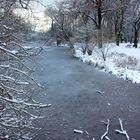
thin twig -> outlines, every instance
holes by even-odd
[[[10,69],[19,73],[23,74],[24,75],[33,81],[38,87],[43,87],[41,85],[34,80],[34,78],[30,77],[27,72],[20,70],[16,68],[12,67],[9,65],[0,65],[0,67]]]

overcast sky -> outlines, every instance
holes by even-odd
[[[30,3],[30,8],[31,6],[32,11],[23,10],[21,11],[20,9],[16,11],[16,14],[21,15],[26,21],[30,21],[35,28],[36,31],[41,31],[39,30],[44,31],[49,29],[47,28],[50,28],[51,23],[50,19],[45,16],[44,14],[45,10],[47,7],[47,5],[52,5],[52,6],[54,5],[56,0],[38,0],[38,3],[36,2],[33,4]],[[58,0],[56,1],[60,1],[62,0]]]
[[[44,13],[48,5],[53,5],[51,6],[55,5],[55,1],[57,1],[55,0],[38,0],[38,3],[35,3],[35,7],[33,8],[34,10],[33,9],[34,15],[36,18],[37,19],[39,20],[35,21],[32,21],[37,23],[36,29],[37,31],[42,30],[46,30],[46,24],[48,21],[48,28],[49,28],[51,23],[48,19],[48,17],[47,19],[45,15],[44,17]],[[62,0],[57,0],[58,1],[58,2]]]
[[[53,5],[51,6],[55,5],[55,1],[60,2],[58,1],[63,1],[61,0],[38,0],[38,5],[36,2],[36,10],[41,11],[42,11],[46,8],[44,7],[47,7],[47,5]]]
[[[44,8],[48,6],[46,5],[54,5],[55,4],[55,0],[38,0],[38,3],[35,4],[35,7],[37,11],[42,11],[46,9]]]
[[[55,2],[55,0],[40,0],[41,2],[47,5],[54,4]],[[59,0],[57,0],[57,1],[58,1]]]
[[[35,21],[37,23],[36,30],[36,31],[43,30],[47,30],[47,27],[46,27],[48,23],[48,29],[50,26],[50,22],[48,18],[47,19],[45,15],[44,17],[44,13],[48,5],[52,5],[52,7],[55,3],[55,0],[38,0],[39,2],[35,4],[34,13],[34,14],[37,18],[39,20]]]

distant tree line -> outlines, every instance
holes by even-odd
[[[52,24],[50,32],[49,32],[51,36],[55,38],[58,42],[58,44],[62,41],[67,40],[70,44],[71,47],[73,47],[73,43],[76,42],[85,42],[87,45],[86,52],[88,49],[88,44],[93,42],[101,48],[104,42],[105,43],[110,42],[114,42],[118,45],[118,47],[121,42],[128,42],[133,43],[133,47],[137,48],[138,46],[139,35],[140,27],[140,1],[138,0],[64,0],[60,2],[57,2],[55,6],[47,8],[45,13],[47,14],[45,15],[50,17],[52,21]]]

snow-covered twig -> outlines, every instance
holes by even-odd
[[[6,81],[15,83],[17,85],[29,85],[30,83],[29,82],[19,81],[18,81],[13,77],[2,75],[0,75],[0,81],[5,82],[6,82]],[[2,86],[5,86],[6,89],[14,91],[17,91],[15,88],[12,88],[4,85]],[[22,91],[20,90],[21,91],[18,90],[18,92],[23,93],[23,89]]]
[[[110,140],[110,139],[107,135],[109,130],[110,122],[109,118],[105,124],[107,125],[106,128],[106,132],[101,136],[101,140],[105,139],[104,138],[108,140]]]
[[[74,129],[74,133],[84,134],[83,133],[83,131],[81,130]]]
[[[104,94],[104,92],[99,90],[97,90],[97,94],[98,93],[102,95]]]
[[[26,100],[19,100],[12,98],[14,99],[10,99],[5,97],[2,97],[0,98],[8,102],[18,104],[25,105],[30,107],[39,108],[44,108],[49,107],[52,105],[50,104],[42,104],[40,103],[36,104],[32,103],[34,104],[30,103],[24,101]]]
[[[89,138],[89,134],[88,131],[85,131],[86,134]]]
[[[7,30],[11,30],[13,29],[5,25],[1,25]]]
[[[41,85],[34,80],[34,78],[30,77],[27,72],[21,70],[10,66],[11,65],[0,65],[0,67],[10,69],[15,71],[24,75],[33,81],[37,86],[42,87]]]
[[[23,94],[26,93],[22,90],[18,90],[18,89],[7,86],[2,83],[0,83],[4,88],[10,91],[14,91],[18,94],[21,93],[19,94]]]
[[[11,45],[15,45],[22,49],[25,53],[25,54],[29,54],[28,53],[25,49],[24,47],[23,47],[19,44],[13,41],[12,41],[8,44]]]
[[[25,67],[29,70],[32,71],[29,67],[28,67],[18,58],[14,52],[9,50],[5,48],[7,46],[3,44],[1,44],[5,47],[0,46],[0,50],[4,51],[6,54],[14,58]]]
[[[11,51],[5,48],[7,46],[5,44],[1,44],[0,46],[0,50],[4,51],[4,52],[14,55],[16,54]],[[2,46],[1,47],[1,45],[2,45]],[[3,46],[5,47],[2,47]]]
[[[116,129],[115,131],[118,133],[126,136],[127,140],[130,140],[130,138],[126,130],[124,130],[122,122],[122,120],[123,119],[119,118],[119,122],[120,124],[121,130]]]
[[[5,68],[10,69],[22,74],[27,75],[27,72],[20,70],[16,68],[12,67],[9,65],[0,65],[1,68]]]
[[[20,115],[22,118],[22,113],[26,114],[28,116],[32,117],[32,119],[34,119],[45,118],[42,116],[35,115],[31,113],[26,110],[21,108],[22,107],[14,106],[10,106],[11,108],[12,109],[16,111],[17,111],[18,115]]]
[[[11,81],[15,82],[16,81],[14,77],[8,76],[7,76],[0,74],[0,81]]]

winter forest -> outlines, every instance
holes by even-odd
[[[0,0],[0,140],[140,140],[140,46],[140,0],[49,0]]]

